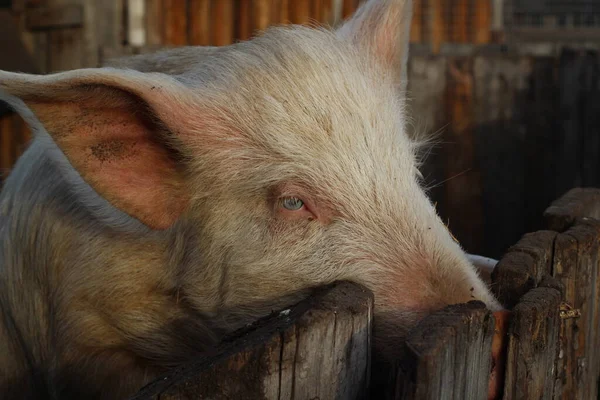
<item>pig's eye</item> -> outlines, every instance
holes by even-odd
[[[299,210],[304,206],[304,202],[300,199],[296,197],[284,197],[280,199],[280,203],[282,207],[286,209],[291,211],[295,211]]]

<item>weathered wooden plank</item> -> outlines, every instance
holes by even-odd
[[[446,208],[447,215],[455,216],[449,223],[449,228],[469,253],[482,254],[484,239],[483,229],[484,225],[483,216],[483,191],[481,177],[481,172],[477,166],[473,119],[474,93],[472,58],[454,58],[448,60],[448,79],[446,89],[446,111],[448,119],[448,128],[444,133],[444,141],[448,143],[447,147],[445,188],[446,194]]]
[[[342,19],[348,19],[356,10],[358,6],[358,1],[356,0],[343,0],[342,13]]]
[[[99,14],[101,10],[98,7],[98,2],[87,2],[83,0],[79,0],[83,11],[83,25],[81,28],[81,35],[82,39],[81,48],[81,66],[87,68],[99,67],[99,46],[103,36],[98,36],[98,31],[96,26],[99,22]]]
[[[146,0],[146,16],[145,20],[146,40],[147,45],[159,46],[163,44],[163,23],[162,0]]]
[[[274,10],[274,23],[281,24],[290,24],[290,0],[281,0],[276,2],[275,1]]]
[[[0,69],[10,71],[30,73],[34,73],[39,71],[33,59],[27,50],[23,41],[19,34],[20,23],[16,23],[11,13],[7,10],[0,10],[0,36],[2,39],[0,42],[0,54],[4,55],[0,59]]]
[[[235,36],[237,40],[244,41],[250,39],[253,33],[253,23],[252,19],[253,15],[253,3],[249,1],[238,0],[236,4],[235,10],[236,14],[236,31]]]
[[[569,191],[551,204],[544,213],[547,228],[553,230],[560,232],[564,231],[574,224],[577,219],[585,217],[600,219],[600,189],[592,188],[574,188]]]
[[[449,36],[451,40],[456,43],[466,43],[470,41],[469,23],[470,23],[470,0],[458,0],[451,2],[450,14],[451,18],[449,25]]]
[[[561,51],[553,78],[553,82],[556,88],[557,109],[560,113],[560,118],[556,125],[556,148],[554,161],[558,167],[555,179],[557,195],[562,194],[573,187],[582,186],[600,186],[600,140],[596,132],[600,127],[600,118],[597,112],[600,108],[598,101],[600,97],[598,93],[596,82],[600,79],[600,62],[597,51],[582,51],[576,48],[563,47]]]
[[[526,158],[525,153],[524,126],[520,113],[530,71],[530,66],[527,58],[508,56],[480,55],[474,57],[473,66],[474,88],[473,112],[476,168],[481,171],[483,212],[484,212],[483,233],[484,240],[482,253],[492,257],[501,257],[508,247],[519,239],[523,233],[528,231],[525,226],[527,212],[525,196],[527,171],[525,166]],[[471,234],[476,235],[481,233],[473,230]],[[453,220],[459,216],[451,215]]]
[[[162,18],[163,18],[163,41],[164,45],[182,46],[187,44],[187,0],[163,0]]]
[[[257,34],[258,32],[263,31],[272,23],[271,16],[272,9],[271,4],[271,0],[253,0],[252,4],[253,34]]]
[[[49,72],[55,72],[81,68],[83,67],[83,52],[82,31],[78,28],[67,28],[48,32],[48,40]]]
[[[132,46],[139,47],[146,45],[146,28],[145,24],[146,14],[145,4],[144,0],[127,0],[127,33],[126,31],[127,43]],[[107,29],[110,31],[114,30],[118,24],[113,24],[112,29]]]
[[[310,18],[312,21],[321,22],[322,20],[322,5],[324,1],[325,0],[311,0],[310,3]]]
[[[572,394],[576,392],[576,383],[575,379],[576,363],[574,351],[576,340],[575,334],[576,325],[574,319],[567,319],[562,322],[561,326],[559,356],[556,363],[556,378],[554,388],[554,399],[566,399],[571,398]],[[577,265],[578,251],[577,240],[569,234],[561,234],[556,237],[553,261],[553,276],[563,284],[565,289],[564,296],[564,300],[572,306],[575,302],[577,287]]]
[[[580,93],[580,111],[582,143],[583,143],[581,164],[582,172],[582,186],[587,186],[600,187],[600,135],[597,133],[600,132],[600,52],[597,50],[589,50],[584,53],[582,63],[581,71],[579,79],[582,83]]]
[[[470,302],[470,303],[450,306],[425,318],[410,332],[406,341],[405,354],[399,366],[393,398],[400,399],[459,399],[470,400],[487,398],[489,386],[489,374],[491,367],[491,346],[494,333],[494,318],[481,302]]]
[[[509,309],[515,306],[523,295],[540,284],[544,277],[552,274],[554,244],[557,234],[551,231],[540,231],[526,234],[516,245],[512,246],[500,260],[492,273],[492,290],[502,304]]]
[[[446,124],[444,97],[447,78],[446,73],[446,59],[442,57],[413,55],[409,58],[408,71],[408,80],[407,91],[409,100],[408,104],[409,110],[408,115],[412,116],[412,123],[407,126],[409,135],[417,141],[431,138],[434,144],[439,138],[439,132]],[[429,188],[428,193],[433,202],[437,204],[438,209],[442,215],[445,215],[445,195],[443,182],[446,178],[445,171],[445,159],[446,145],[438,146],[432,144],[423,148],[420,155],[423,160],[420,170],[424,178],[424,185]]]
[[[67,4],[63,5],[51,5],[44,7],[26,8],[26,25],[28,30],[41,30],[65,28],[72,28],[81,27],[84,21],[83,8],[82,4]]]
[[[411,23],[410,38],[411,43],[418,43],[422,42],[423,38],[424,15],[423,8],[427,1],[417,0],[413,0],[413,14]]]
[[[173,371],[142,389],[134,399],[255,399],[301,399],[320,398],[365,399],[369,382],[369,375],[373,297],[371,293],[358,285],[342,282],[320,291],[307,300],[254,324],[241,335],[225,341],[218,349],[215,357],[202,359]]]
[[[295,24],[307,24],[310,19],[310,0],[295,0],[290,3],[290,10],[291,22]]]
[[[444,11],[444,0],[428,0],[429,14],[428,38],[431,45],[431,50],[433,54],[437,54],[442,43],[446,42],[446,27],[447,23]]]
[[[596,398],[597,394],[598,364],[598,310],[599,304],[597,291],[599,278],[598,255],[600,232],[600,221],[590,219],[582,221],[563,233],[558,235],[555,246],[554,271],[555,277],[563,282],[565,286],[565,305],[576,317],[563,320],[562,336],[560,357],[557,364],[558,379],[555,388],[556,394],[555,398],[571,399],[576,392],[576,398]]]
[[[233,43],[234,37],[234,28],[233,24],[234,20],[234,5],[233,0],[220,0],[217,2],[211,2],[211,21],[219,21],[211,27],[212,33],[211,45],[216,46],[223,46]]]
[[[189,33],[190,35],[189,41],[191,45],[207,46],[210,45],[210,31],[211,27],[210,14],[211,0],[189,0],[189,12],[188,21],[190,29]],[[242,2],[242,4],[248,4],[247,0],[246,2]]]
[[[126,38],[129,44],[139,45],[135,39],[132,44],[131,32],[125,32],[124,19],[124,0],[113,0],[106,2],[95,2],[95,9],[92,9],[95,13],[93,22],[96,28],[94,33],[97,37],[97,41],[96,46],[103,47],[111,47],[116,48],[122,45]],[[141,11],[139,4],[134,12],[135,17],[129,19],[129,23],[139,24],[141,22],[142,26],[143,44],[147,43],[147,24],[146,24],[148,0],[141,0],[143,5]],[[140,12],[144,12],[141,17],[136,14]],[[140,0],[134,0],[134,2],[140,2]],[[134,35],[140,35],[139,32]]]
[[[490,43],[492,39],[491,31],[492,23],[492,0],[475,0],[475,3],[472,8],[473,12],[472,22],[472,29],[471,40],[473,43],[480,44]]]
[[[507,400],[520,399],[553,399],[553,386],[556,372],[554,366],[558,346],[560,326],[559,309],[561,296],[559,291],[551,288],[544,288],[540,287],[530,291],[521,298],[519,302],[513,309],[508,331],[508,346],[503,399]]]
[[[335,13],[335,8],[334,6],[335,0],[321,0],[319,4],[320,10],[320,22],[329,26],[334,26],[337,19]]]

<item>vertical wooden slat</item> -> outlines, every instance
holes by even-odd
[[[560,326],[559,311],[560,293],[553,288],[541,287],[532,290],[525,295],[513,310],[509,330],[508,350],[506,364],[506,374],[503,397],[504,400],[536,399],[545,400],[553,400],[553,384],[555,377],[554,361],[556,356]]]
[[[449,228],[469,252],[480,254],[484,240],[484,227],[482,203],[483,191],[482,192],[481,172],[476,163],[476,153],[473,118],[473,75],[472,58],[457,58],[448,62],[448,74],[449,78],[446,94],[446,112],[448,116],[449,127],[445,135],[445,141],[449,143],[446,167],[446,198],[447,214],[458,217],[449,221]]]
[[[572,395],[576,390],[576,367],[575,350],[577,345],[576,336],[577,322],[572,319],[567,319],[562,321],[561,326],[559,349],[560,355],[556,362],[556,378],[554,388],[554,399],[561,399],[566,400],[574,397]],[[574,305],[578,290],[577,283],[577,240],[570,235],[562,234],[556,237],[553,262],[553,276],[564,284],[564,299],[568,304]]]
[[[277,20],[280,24],[289,24],[290,22],[290,1],[293,1],[291,0],[281,0],[277,2],[277,9],[276,13],[277,17],[276,16]]]
[[[477,0],[475,5],[473,7],[473,12],[472,41],[476,44],[483,44],[490,43],[492,39],[491,31],[492,19],[492,0]]]
[[[590,220],[584,223],[579,223],[558,237],[567,236],[567,252],[560,252],[558,239],[555,248],[560,255],[570,255],[569,259],[558,257],[556,266],[560,263],[561,268],[557,271],[557,275],[565,278],[564,282],[568,289],[565,295],[565,300],[572,308],[578,312],[579,317],[571,320],[564,319],[565,330],[563,353],[570,362],[566,363],[567,369],[562,370],[563,376],[570,375],[572,386],[563,387],[562,399],[597,399],[596,350],[596,338],[598,334],[593,320],[596,296],[595,292],[598,275],[598,238],[600,238],[600,221]],[[561,273],[570,270],[570,277]]]
[[[310,9],[310,18],[314,21],[321,23],[323,22],[323,3],[327,1],[328,0],[311,0]]]
[[[32,55],[35,60],[39,73],[43,74],[49,72],[49,34],[46,32],[36,32],[31,35],[32,39],[33,49],[31,52]]]
[[[101,2],[91,2],[82,0],[81,3],[83,6],[83,15],[84,23],[81,29],[82,42],[81,57],[82,57],[81,64],[84,67],[99,67],[99,50],[100,44],[96,26],[99,22],[98,17],[98,8]]]
[[[235,35],[236,39],[244,41],[249,39],[252,35],[253,31],[253,24],[252,20],[253,14],[252,10],[253,2],[246,0],[238,0],[235,7],[236,15],[236,33]]]
[[[334,27],[338,26],[342,20],[343,8],[343,0],[330,0],[331,4],[331,20],[330,24]]]
[[[435,55],[439,52],[441,44],[446,41],[446,19],[444,13],[444,0],[429,0],[429,25],[428,29],[430,33],[430,42],[432,51]]]
[[[234,28],[233,24],[234,18],[233,0],[221,0],[212,3],[211,11],[213,24],[212,29],[212,37],[211,44],[215,46],[221,46],[233,43]]]
[[[137,47],[141,47],[145,45],[146,41],[145,22],[144,24],[145,16],[145,5],[144,0],[128,0],[128,8],[127,17],[128,21],[127,32],[127,41],[130,46]]]
[[[62,28],[48,31],[48,47],[49,57],[48,66],[49,72],[55,72],[84,67],[83,60],[85,52],[84,43],[84,36],[81,28]],[[49,0],[46,7],[56,7],[63,6],[73,3],[67,0]]]
[[[376,399],[390,398],[398,399],[487,399],[490,366],[492,338],[494,334],[494,318],[481,302],[471,302],[466,304],[449,306],[426,317],[414,328],[410,331],[406,340],[405,351],[396,379],[395,385],[391,386],[394,392],[386,394],[378,392],[385,389],[385,385],[374,383],[375,396],[370,397]],[[374,373],[374,381],[378,378]]]
[[[567,364],[564,358],[570,354],[561,353],[557,363],[559,377],[576,375],[579,393],[577,398],[597,398],[599,389],[596,383],[600,376],[600,304],[600,189],[592,188],[575,188],[556,200],[546,209],[544,216],[548,227],[564,234],[559,236],[577,240],[577,274],[568,274],[567,268],[574,268],[573,262],[565,266],[569,259],[564,255],[573,256],[573,252],[568,252],[555,245],[555,275],[570,289],[565,296],[565,300],[576,312],[576,318],[564,319],[563,324],[567,335],[579,336],[578,340],[573,342],[574,348],[568,346],[569,337],[563,336],[562,350],[578,352],[577,362],[571,365],[578,370],[565,370]],[[567,398],[570,393],[561,380],[556,380],[556,398]],[[586,394],[580,391],[585,388],[590,391]]]
[[[417,55],[410,55],[408,63],[408,79],[407,90],[411,95],[412,99],[409,103],[410,110],[408,113],[415,123],[408,124],[409,134],[418,141],[423,133],[429,134],[438,131],[444,127],[447,122],[445,112],[444,93],[447,82],[446,69],[446,58],[440,57],[428,57]],[[442,151],[431,153],[420,169],[424,177],[426,177],[425,186],[432,188],[427,192],[432,200],[441,206],[445,205],[444,188],[441,183],[447,178],[444,172],[446,168]]]
[[[342,17],[344,20],[347,19],[355,12],[358,5],[358,1],[356,0],[343,0],[342,11]]]
[[[67,28],[49,31],[48,35],[49,43],[49,72],[55,72],[79,68],[83,68],[82,59],[82,55],[83,51],[81,38],[82,34],[81,29],[77,28]]]
[[[295,24],[307,24],[310,19],[310,0],[295,0],[290,3],[291,22]]]
[[[320,21],[324,24],[331,26],[335,23],[334,4],[335,0],[321,0],[320,6],[321,10],[320,13]]]
[[[164,43],[167,45],[182,46],[187,44],[187,0],[163,0],[163,7],[164,29],[163,33]]]
[[[162,0],[146,0],[146,16],[145,20],[146,26],[146,43],[150,46],[157,46],[163,44],[163,23]]]
[[[537,158],[528,167],[527,142],[524,132],[521,105],[525,98],[523,93],[529,85],[530,65],[527,57],[511,57],[489,54],[475,57],[473,62],[474,90],[473,113],[477,158],[477,165],[483,177],[482,184],[484,211],[484,254],[497,258],[501,255],[527,231],[526,222],[532,212],[524,199],[532,199],[526,193],[536,193],[535,189],[528,189],[532,185],[527,183],[527,176],[535,175],[537,179],[545,180],[537,173],[537,169],[548,170],[546,163]],[[543,148],[542,140],[532,140],[536,150]],[[454,220],[460,216],[451,216]],[[536,170],[535,164],[539,164]]]
[[[271,0],[252,0],[252,10],[253,30],[252,34],[256,35],[260,31],[264,31],[271,23]]]
[[[411,23],[410,41],[414,43],[421,43],[423,39],[422,35],[423,23],[423,8],[424,4],[423,4],[422,0],[413,0],[413,15]]]
[[[96,33],[101,46],[118,49],[122,44],[125,38],[124,25],[124,13],[123,0],[111,0],[113,1],[101,2],[97,2],[96,29]],[[148,0],[134,0],[143,2],[142,8],[146,11]],[[145,21],[142,21],[144,32],[146,29]]]
[[[468,35],[470,18],[469,20],[469,6],[470,0],[457,0],[451,3],[451,10],[450,31],[449,29],[451,41],[458,43],[465,43],[469,41]]]
[[[211,4],[211,0],[189,0],[189,24],[190,28],[189,33],[190,34],[189,41],[190,45],[195,45],[206,46],[210,45],[210,36],[211,22],[210,18]]]

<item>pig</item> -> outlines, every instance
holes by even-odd
[[[420,143],[408,137],[406,87],[411,2],[407,0],[370,0],[338,28],[292,26],[271,28],[251,40],[220,48],[186,47],[120,59],[101,67],[41,75],[0,72],[1,97],[31,125],[35,137],[8,177],[0,197],[0,390],[3,398],[125,398],[164,371],[208,352],[227,334],[264,315],[305,298],[316,287],[342,280],[360,283],[374,292],[374,346],[376,353],[396,357],[401,339],[424,316],[449,304],[480,299],[493,311],[502,309],[458,243],[452,237],[423,188],[419,170]]]

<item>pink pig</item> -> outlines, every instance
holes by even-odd
[[[405,89],[411,7],[409,0],[371,0],[336,31],[295,26],[272,28],[253,40],[221,48],[186,47],[116,61],[112,67],[77,70],[43,76],[0,72],[0,95],[33,127],[35,138],[5,183],[0,199],[0,388],[3,399],[41,397],[114,399],[128,396],[162,372],[204,352],[230,331],[306,296],[313,287],[347,279],[367,286],[375,293],[375,350],[393,358],[398,343],[421,318],[445,305],[479,299],[494,311],[501,308],[449,232],[421,187],[416,154],[419,146],[406,133]]]

